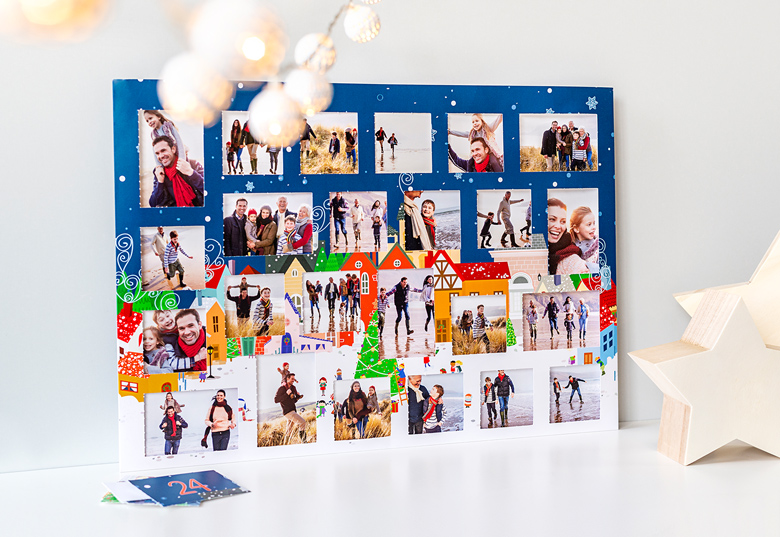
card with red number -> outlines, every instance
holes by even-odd
[[[185,504],[192,505],[198,505],[202,501],[239,493],[249,492],[216,471],[210,470],[206,471],[171,475],[152,478],[129,480],[132,484],[151,498],[157,503],[164,506]]]

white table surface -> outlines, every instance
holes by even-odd
[[[105,491],[102,482],[120,479],[116,464],[0,474],[0,535],[158,536],[201,535],[228,537],[264,535],[275,536],[385,535],[439,537],[446,535],[594,535],[605,536],[696,535],[780,535],[780,460],[740,443],[731,444],[686,468],[655,452],[658,421],[622,423],[620,431],[391,450],[219,465],[214,468],[253,492],[249,494],[207,502],[198,507],[131,506],[99,503]]]

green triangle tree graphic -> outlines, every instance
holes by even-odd
[[[396,396],[399,392],[397,370],[397,360],[394,358],[381,358],[378,349],[379,340],[378,317],[378,311],[373,311],[369,325],[366,329],[362,346],[358,356],[355,372],[355,378],[363,378],[390,377],[391,394]]]
[[[507,346],[513,346],[517,344],[516,334],[511,319],[507,317],[506,324]]]

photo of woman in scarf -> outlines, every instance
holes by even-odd
[[[205,420],[206,430],[201,443],[202,447],[207,447],[207,439],[209,431],[211,432],[213,447],[213,451],[220,451],[228,449],[230,437],[230,431],[236,427],[236,420],[232,409],[226,399],[226,391],[219,389],[213,399],[213,402]]]

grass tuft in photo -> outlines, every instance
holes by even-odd
[[[258,424],[258,434],[257,443],[258,447],[276,446],[298,444],[303,443],[299,435],[297,427],[290,427],[287,418],[281,417],[273,420]],[[305,443],[316,443],[316,409],[309,409],[300,413],[307,423],[305,430],[306,432],[306,439]]]
[[[453,355],[481,354],[506,352],[507,347],[506,324],[506,317],[500,317],[491,322],[493,329],[485,331],[489,342],[489,347],[481,340],[476,340],[470,335],[466,335],[456,325],[452,324],[452,351]]]
[[[243,321],[239,323],[237,318],[235,312],[226,312],[225,316],[226,322],[226,337],[254,337],[258,335],[258,330],[252,322],[251,318]],[[269,336],[284,335],[285,331],[284,315],[274,314],[274,322],[271,326],[268,333],[264,334]]]
[[[520,151],[521,155],[521,171],[526,172],[547,171],[546,162],[545,157],[541,155],[539,147],[521,147]],[[598,167],[598,160],[597,153],[594,149],[592,156],[593,167],[588,167],[586,162],[585,171],[596,171]],[[557,157],[554,157],[553,171],[560,171],[560,166]]]

